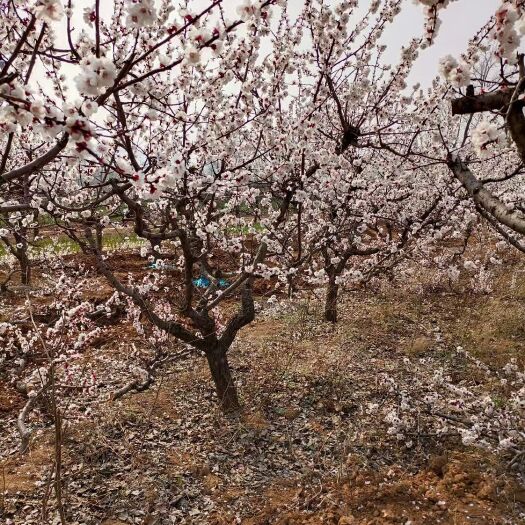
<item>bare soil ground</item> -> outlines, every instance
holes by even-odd
[[[446,367],[458,385],[474,384],[496,396],[485,374],[454,351],[459,344],[495,371],[516,357],[522,370],[525,364],[525,283],[520,262],[512,261],[512,265],[502,270],[491,295],[473,294],[462,287],[436,283],[422,270],[411,283],[394,283],[346,294],[340,305],[341,321],[335,326],[321,322],[320,302],[313,296],[289,309],[265,314],[242,332],[229,357],[244,405],[244,413],[227,417],[219,413],[204,357],[187,356],[167,361],[149,390],[111,402],[110,395],[129,375],[126,357],[135,345],[145,356],[151,351],[127,321],[105,328],[102,338],[84,355],[99,376],[99,391],[88,401],[89,411],[84,418],[67,421],[64,434],[64,497],[69,523],[106,525],[183,523],[190,524],[298,525],[303,524],[373,525],[388,524],[525,524],[525,491],[518,472],[508,468],[508,458],[475,446],[465,447],[455,431],[436,433],[430,415],[422,413],[419,424],[400,440],[389,434],[380,410],[398,406],[403,392],[410,392],[440,367]],[[52,426],[35,412],[28,422],[35,429],[28,454],[19,455],[15,420],[25,400],[12,386],[0,383],[0,524],[55,523],[55,502],[49,488],[54,455]],[[11,318],[22,310],[24,294],[15,291],[1,300],[2,318]],[[89,298],[98,301],[108,297],[112,290],[96,277]],[[143,272],[143,264],[129,257],[122,264],[122,271]],[[122,371],[104,364],[122,356]],[[175,355],[180,349],[175,342],[169,343]],[[387,376],[398,386],[388,389]]]

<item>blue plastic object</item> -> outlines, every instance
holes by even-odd
[[[204,289],[210,287],[211,283],[210,279],[203,275],[202,274],[199,278],[191,280],[196,287]],[[152,262],[147,265],[147,269],[156,270],[163,270],[174,269],[177,267],[173,265],[158,265],[157,262]],[[219,288],[223,289],[227,288],[230,284],[227,280],[223,278],[219,278],[218,281]]]
[[[195,279],[193,279],[193,283],[196,287],[201,288],[208,288],[211,284],[211,280],[206,277],[202,275],[199,278]],[[222,278],[218,279],[219,288],[226,288],[228,287],[230,283],[226,280]]]
[[[201,288],[205,288],[209,287],[210,283],[210,280],[207,278],[203,276],[198,277],[200,278],[194,279],[193,278],[193,283],[196,287]]]

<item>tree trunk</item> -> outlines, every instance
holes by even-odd
[[[31,281],[31,265],[29,259],[25,253],[22,253],[20,259],[19,257],[19,262],[21,270],[21,285],[29,285]]]
[[[217,396],[223,412],[228,413],[239,410],[240,406],[236,389],[227,358],[225,349],[218,347],[206,353],[207,358],[211,374],[215,385]]]
[[[27,254],[28,247],[26,239],[27,232],[24,228],[21,232],[14,231],[14,235],[16,246],[11,247],[11,252],[17,259],[20,267],[21,275],[21,285],[29,285],[31,280],[31,262]]]
[[[337,308],[338,292],[339,286],[336,282],[336,275],[330,275],[329,279],[326,296],[325,305],[325,309],[324,316],[325,320],[333,323],[337,323]]]
[[[103,248],[103,228],[97,227],[96,230],[96,246],[98,251],[102,252]]]

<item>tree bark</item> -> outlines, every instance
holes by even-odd
[[[448,165],[454,175],[461,183],[468,192],[476,204],[494,217],[497,221],[511,229],[517,233],[525,235],[525,216],[515,210],[510,209],[498,198],[490,192],[483,186],[482,182],[478,180],[466,165],[459,159],[455,159],[449,158]]]
[[[226,413],[234,412],[240,410],[240,405],[235,384],[231,372],[227,358],[227,350],[219,346],[205,353],[207,358],[210,370],[215,386],[218,399],[222,410]]]
[[[29,285],[31,280],[31,262],[28,256],[27,251],[28,248],[26,238],[27,233],[28,232],[24,231],[20,233],[15,231],[14,234],[16,245],[11,251],[18,261],[20,267],[21,275],[21,285]]]
[[[97,248],[101,253],[103,250],[103,228],[99,227],[96,227],[96,244]]]
[[[460,97],[451,101],[452,113],[454,115],[472,114],[481,112],[492,111],[497,111],[508,105],[510,103],[512,96],[512,89],[505,90],[501,90],[491,93],[485,93],[472,96],[468,96]]]
[[[31,281],[31,265],[29,259],[24,251],[20,253],[19,261],[21,272],[21,285],[29,285]]]
[[[520,157],[522,161],[525,161],[525,118],[523,113],[524,105],[523,100],[515,100],[509,109],[507,115],[507,121],[511,136],[517,148]]]
[[[324,317],[327,322],[337,323],[337,306],[339,285],[336,282],[336,275],[330,275],[327,290],[325,302],[325,308]]]

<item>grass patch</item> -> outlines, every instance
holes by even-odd
[[[75,254],[81,252],[77,243],[65,235],[54,236],[44,237],[31,244],[30,249],[30,257],[34,257],[38,258],[46,255]],[[132,231],[125,234],[115,231],[108,231],[103,234],[103,245],[104,249],[112,251],[128,246],[140,246],[144,241]],[[5,244],[0,243],[0,259],[9,255],[9,251]]]

